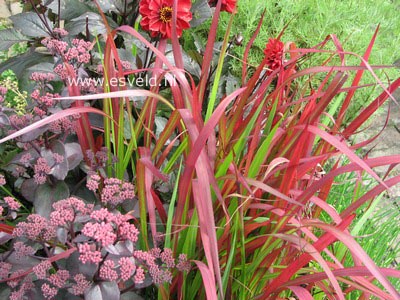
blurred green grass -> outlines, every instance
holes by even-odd
[[[238,0],[238,12],[234,18],[231,36],[239,35],[243,36],[243,46],[233,46],[229,53],[235,58],[230,60],[230,71],[233,75],[240,76],[242,68],[241,60],[247,44],[256,29],[262,13],[265,8],[265,16],[260,32],[253,45],[248,60],[249,65],[258,65],[264,56],[263,51],[269,38],[277,36],[287,24],[284,34],[281,38],[283,42],[294,42],[298,48],[312,47],[320,43],[330,34],[336,34],[345,51],[355,53],[362,56],[367,48],[378,25],[380,28],[369,61],[370,65],[382,65],[391,66],[400,59],[400,7],[400,0],[379,0],[375,1],[365,0],[358,1],[352,0],[341,1],[329,0],[322,1],[312,0],[291,0],[269,1]],[[364,88],[356,92],[355,101],[351,104],[345,123],[349,122],[354,114],[367,105],[383,91],[377,84],[368,88]],[[385,83],[400,76],[399,68],[385,68],[387,69],[375,71],[379,78]],[[218,29],[218,40],[222,40],[229,20],[230,14],[223,12],[221,16]],[[195,29],[195,33],[201,37],[206,42],[210,21]],[[350,55],[346,57],[346,65],[358,65],[362,62],[358,57]],[[329,56],[325,54],[316,54],[312,60],[313,65],[319,65]],[[373,76],[366,71],[360,84],[375,83]],[[185,37],[187,45],[191,44],[189,34]],[[335,49],[332,42],[327,45],[326,49]],[[351,81],[351,73],[347,84],[349,87]]]
[[[398,16],[400,12],[400,1],[365,1],[355,1],[351,0],[341,1],[327,0],[323,1],[311,0],[294,0],[268,1],[238,0],[239,12],[235,17],[232,34],[242,34],[244,38],[244,44],[248,41],[256,28],[263,10],[266,9],[265,18],[259,35],[254,44],[254,48],[249,61],[255,63],[261,61],[265,45],[269,37],[276,37],[287,24],[289,24],[282,38],[283,41],[292,41],[299,47],[311,47],[319,43],[329,34],[335,34],[342,43],[345,50],[361,54],[365,51],[378,24],[380,24],[379,34],[369,63],[376,65],[391,65],[396,60],[400,58],[400,20]],[[228,21],[229,16],[223,13],[219,34],[224,34],[224,26]],[[236,47],[233,54],[239,57],[243,57],[244,47]],[[350,65],[359,63],[359,59],[354,57],[349,60]]]

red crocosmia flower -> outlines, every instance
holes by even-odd
[[[274,70],[279,68],[282,65],[284,56],[284,43],[277,39],[270,38],[264,50],[264,53],[267,60],[266,65],[269,69],[269,73],[270,73]]]
[[[141,25],[144,30],[149,31],[152,37],[155,37],[159,35],[163,38],[171,38],[173,10],[173,0],[140,0],[139,11],[142,16]],[[178,0],[177,9],[177,33],[179,38],[181,36],[183,29],[186,29],[190,27],[189,23],[192,18],[192,13],[190,12],[191,4],[191,0]]]
[[[237,0],[222,0],[221,7],[221,11],[225,11],[231,13],[237,12],[236,11],[236,6]],[[209,4],[212,6],[214,6],[217,4],[218,0],[209,0]]]

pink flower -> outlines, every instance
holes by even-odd
[[[136,227],[136,226],[127,222],[123,222],[119,227],[119,235],[120,235],[122,239],[126,239],[131,241],[134,243],[138,240],[139,232],[139,231]]]
[[[18,289],[20,290],[13,291],[10,295],[9,300],[22,300],[24,299],[25,291],[22,289]]]
[[[21,204],[16,201],[13,197],[5,197],[4,200],[7,205],[8,205],[9,209],[16,211],[18,211],[21,206]]]
[[[40,80],[41,82],[48,81],[53,81],[55,77],[54,74],[50,73],[47,73],[33,72],[30,77],[31,80],[39,82]]]
[[[134,263],[130,258],[127,257],[123,257],[119,259],[120,271],[120,275],[122,280],[125,281],[129,280],[135,271],[136,269],[136,267]]]
[[[46,283],[44,283],[41,287],[42,292],[45,299],[53,299],[56,295],[58,291],[56,288],[52,287]]]
[[[168,267],[166,268],[171,268],[175,267],[175,261],[173,257],[172,250],[168,248],[165,248],[163,252],[162,254],[161,252],[161,259],[164,264]]]
[[[51,263],[47,260],[45,260],[43,261],[37,265],[33,267],[33,271],[39,280],[40,279],[45,279],[47,276],[47,272],[51,267]]]
[[[39,158],[38,158],[35,165],[34,166],[34,178],[36,183],[39,184],[44,184],[46,180],[46,175],[50,173],[51,171],[51,169],[47,162],[45,158],[41,157]]]
[[[62,288],[66,283],[66,281],[70,278],[70,274],[68,270],[59,270],[54,274],[50,275],[50,276],[48,279],[48,281],[58,288]]]
[[[91,213],[90,216],[93,219],[97,221],[103,221],[112,222],[114,219],[114,215],[105,208],[101,208],[100,210],[96,210]]]
[[[83,274],[78,274],[74,276],[74,280],[77,283],[72,286],[71,293],[74,295],[81,295],[83,294],[90,288],[91,284],[85,277]]]
[[[87,243],[82,244],[78,245],[78,249],[80,254],[79,259],[83,264],[90,263],[99,264],[102,260],[101,253],[100,251],[96,251],[94,245],[90,245]],[[93,250],[91,249],[94,248]]]
[[[12,265],[6,262],[0,262],[0,279],[4,279],[7,278],[12,268]]]
[[[88,177],[88,179],[86,185],[88,189],[94,192],[96,192],[98,188],[100,183],[100,179],[101,179],[99,175],[95,174]]]
[[[132,68],[131,63],[128,61],[123,60],[122,62],[121,60],[122,68],[125,70],[131,70]]]
[[[21,156],[20,161],[20,163],[25,165],[29,164],[30,160],[32,159],[32,155],[28,152]]]
[[[111,281],[115,281],[118,279],[118,275],[116,271],[114,270],[115,266],[114,262],[111,260],[106,260],[100,268],[100,274],[99,272],[100,278],[102,278],[104,280]]]
[[[64,156],[61,155],[57,153],[53,153],[53,157],[56,163],[59,164],[63,162],[64,160]]]
[[[31,94],[31,98],[36,99],[34,100],[38,100],[40,96],[40,91],[36,89],[37,90],[34,90]]]
[[[64,65],[63,64],[59,64],[54,68],[54,72],[59,76],[61,80],[66,80],[68,77],[68,73]]]
[[[104,187],[102,191],[101,198],[102,202],[108,203],[113,205],[117,205],[121,203],[126,200],[133,199],[135,195],[134,190],[134,186],[130,183],[122,181],[116,178],[109,178],[104,181]]]
[[[60,28],[57,28],[53,29],[53,32],[57,34],[58,34],[63,37],[64,36],[68,35],[68,31],[64,30],[66,29]]]
[[[82,231],[83,234],[94,239],[97,242],[101,244],[101,246],[105,247],[109,245],[111,245],[115,242],[117,237],[115,233],[112,231],[114,231],[113,227],[111,223],[107,223],[104,222],[100,223],[86,223],[83,228]]]
[[[59,201],[53,204],[54,211],[50,215],[50,223],[54,226],[63,226],[74,221],[75,218],[78,213],[87,214],[93,209],[92,205],[87,205],[81,200],[75,197],[71,197],[66,199]]]
[[[186,254],[182,253],[181,253],[178,258],[178,264],[176,266],[178,270],[182,272],[184,271],[189,272],[191,268],[190,262],[187,259],[187,258]]]
[[[22,269],[20,269],[11,274],[10,277],[17,277],[17,278],[12,280],[8,280],[7,283],[8,286],[12,288],[14,288],[18,286],[18,285],[22,280],[22,278],[18,276],[24,273],[25,271]]]
[[[139,284],[143,283],[144,279],[145,279],[144,270],[140,267],[139,266],[136,270],[136,272],[134,278],[134,282],[135,284]]]
[[[5,95],[7,93],[8,89],[6,87],[2,86],[0,86],[0,95]]]
[[[40,239],[48,241],[54,238],[56,234],[55,231],[55,227],[50,224],[45,218],[37,214],[32,214],[27,217],[27,221],[18,223],[16,227],[13,232],[13,236],[20,237],[24,236],[32,240]]]
[[[33,255],[36,251],[35,249],[34,249],[30,246],[25,245],[23,242],[19,241],[14,243],[15,257],[18,260],[24,257]]]
[[[139,11],[142,16],[141,25],[144,30],[149,31],[152,37],[156,37],[160,34],[162,38],[171,38],[173,10],[173,0],[159,0],[155,1],[151,0],[141,0],[139,6]],[[191,6],[191,0],[178,0],[177,9],[177,22],[176,27],[178,38],[182,35],[183,29],[191,28],[189,22],[192,20],[192,13],[190,12]]]

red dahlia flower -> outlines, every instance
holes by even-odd
[[[265,57],[267,58],[266,66],[270,69],[269,73],[274,70],[277,69],[281,66],[283,62],[284,50],[284,43],[279,40],[270,38],[264,50]]]
[[[237,12],[236,11],[236,4],[237,0],[220,0],[222,1],[221,6],[221,11],[225,11],[231,13]],[[218,0],[210,0],[208,1],[211,6],[215,6],[217,4]]]
[[[140,23],[143,29],[149,31],[152,37],[156,37],[160,34],[162,38],[171,38],[173,10],[173,0],[140,0],[139,11],[143,18]],[[191,4],[191,0],[178,0],[177,11],[177,25],[176,23],[178,37],[181,36],[183,29],[186,29],[190,27],[189,23],[192,18],[192,13],[190,12]]]

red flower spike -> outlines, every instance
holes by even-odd
[[[161,38],[171,38],[172,30],[173,6],[173,0],[140,0],[139,11],[143,18],[140,23],[143,29],[150,32],[151,37],[161,36]],[[177,10],[177,34],[179,38],[182,34],[183,29],[191,28],[189,23],[192,18],[192,13],[190,12],[191,6],[191,0],[178,0]]]
[[[264,53],[267,59],[267,60],[266,64],[269,69],[268,74],[277,69],[282,65],[284,56],[284,43],[277,39],[270,38],[264,50]]]

